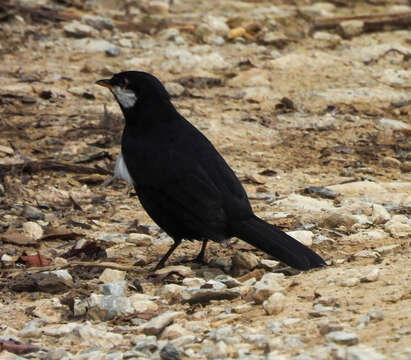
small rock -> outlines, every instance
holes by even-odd
[[[381,255],[386,255],[391,253],[395,250],[400,248],[400,244],[394,244],[392,245],[388,245],[380,247],[375,249],[375,251]]]
[[[34,207],[30,206],[25,206],[23,210],[23,216],[29,219],[34,220],[43,220],[45,219],[45,215],[38,209]]]
[[[324,198],[333,199],[337,198],[338,195],[340,195],[336,192],[332,190],[325,187],[316,186],[312,186],[305,189],[304,192],[308,194],[312,194],[317,195]]]
[[[172,97],[176,97],[180,96],[184,93],[185,89],[182,85],[176,82],[166,82],[165,85],[165,87],[168,92]]]
[[[317,40],[323,41],[327,43],[331,46],[335,46],[341,43],[342,40],[341,37],[336,34],[331,34],[327,32],[319,31],[314,33],[313,37],[316,41]]]
[[[275,260],[261,259],[260,263],[266,268],[270,270],[272,270],[276,268],[280,263],[280,262]]]
[[[204,283],[205,285],[205,280],[201,278],[184,278],[183,281],[183,285],[192,288],[200,288]]]
[[[150,235],[137,233],[131,233],[128,235],[127,242],[129,242],[135,244],[136,246],[143,247],[151,246],[153,242],[153,238]]]
[[[165,329],[162,333],[161,338],[164,339],[171,340],[176,339],[183,336],[194,335],[189,331],[182,327],[181,325],[177,324],[173,324],[165,328]]]
[[[265,302],[264,300],[263,306],[268,315],[274,315],[278,314],[283,311],[285,304],[286,297],[281,293],[273,293]]]
[[[308,247],[312,246],[314,234],[310,231],[302,230],[299,230],[295,231],[291,231],[286,233],[304,245]]]
[[[227,36],[229,40],[244,36],[246,33],[246,29],[242,27],[238,27],[234,28],[229,31]]]
[[[170,324],[173,320],[179,317],[181,317],[185,314],[182,312],[178,312],[168,311],[153,318],[148,322],[142,326],[142,330],[144,334],[149,335],[159,335],[166,326]]]
[[[181,265],[178,265],[174,266],[167,266],[161,269],[155,271],[155,275],[164,278],[173,273],[175,273],[179,274],[182,278],[188,277],[192,277],[194,274],[193,270],[189,267]]]
[[[100,274],[99,280],[105,283],[108,283],[116,281],[120,281],[125,279],[126,273],[125,271],[116,270],[114,269],[106,268],[101,275]]]
[[[337,228],[340,226],[346,226],[347,228],[351,228],[356,222],[357,224],[357,219],[353,216],[352,215],[338,212],[334,212],[329,215],[323,220],[322,225],[329,228]]]
[[[116,46],[111,46],[113,47],[110,47],[105,50],[105,54],[110,57],[115,57],[119,56],[121,52],[120,48]]]
[[[245,271],[249,272],[248,271],[253,269],[257,266],[259,262],[259,258],[254,254],[250,252],[238,251],[234,254],[234,255],[232,259],[232,270],[235,275],[242,275]]]
[[[41,336],[42,332],[40,328],[45,324],[48,322],[44,319],[39,319],[32,320],[27,323],[27,324],[23,329],[19,331],[19,336],[23,337],[32,338],[37,338]]]
[[[253,296],[252,294],[254,300],[257,304],[261,304],[273,294],[276,292],[284,292],[284,287],[280,283],[284,278],[284,274],[278,273],[268,273],[263,276],[261,280],[255,283],[253,287],[254,289]]]
[[[215,280],[222,283],[228,287],[228,288],[232,288],[243,285],[236,279],[231,277],[231,276],[226,275],[222,274],[224,275],[219,275],[215,277]]]
[[[26,234],[30,236],[33,240],[38,240],[42,237],[44,232],[40,225],[34,222],[25,222],[23,225],[23,229]]]
[[[387,231],[395,238],[407,237],[411,235],[411,221],[407,216],[403,215],[394,215],[385,225],[385,230]]]
[[[389,212],[386,210],[384,206],[377,204],[373,204],[372,211],[372,220],[374,224],[383,224],[390,220],[391,216]]]
[[[354,345],[358,344],[359,340],[357,335],[354,333],[347,332],[341,331],[335,331],[327,334],[326,337],[327,341],[332,342],[343,345]]]
[[[168,303],[169,304],[174,304],[182,301],[182,300],[184,296],[184,291],[187,289],[183,286],[182,286],[175,284],[166,284],[158,291],[157,295],[160,296],[165,299]]]
[[[118,281],[108,282],[107,282],[103,284],[100,286],[101,290],[104,295],[123,296],[124,296],[125,290],[127,285],[127,281],[123,280]]]
[[[98,33],[95,29],[88,25],[83,24],[77,21],[73,21],[73,22],[66,24],[63,29],[66,34],[71,37],[80,38],[88,37],[97,36]]]
[[[382,165],[383,167],[392,168],[400,168],[402,162],[394,158],[390,157],[386,156],[388,157],[384,157],[382,161]]]
[[[411,161],[404,161],[401,165],[401,171],[405,173],[407,173],[411,172]]]
[[[169,343],[167,343],[160,351],[160,358],[163,360],[181,360],[181,358],[177,349],[173,344]]]
[[[362,282],[374,282],[378,280],[380,271],[378,268],[374,268],[365,275],[359,280]]]
[[[359,284],[360,283],[360,279],[355,277],[350,277],[352,278],[343,279],[340,283],[341,286],[346,287],[353,287]]]
[[[364,26],[364,22],[359,20],[347,20],[349,21],[344,21],[339,24],[339,27],[342,33],[342,34],[345,38],[349,38],[360,35],[363,31]]]
[[[276,47],[280,49],[284,48],[290,41],[290,39],[285,35],[281,32],[277,31],[273,31],[267,33],[262,36],[261,40],[263,44],[267,45],[271,45]]]
[[[115,45],[103,39],[89,39],[85,38],[87,39],[82,39],[74,40],[72,45],[76,48],[86,52],[106,52],[108,49],[116,47]]]
[[[242,294],[238,291],[234,291],[230,289],[214,290],[216,289],[192,289],[189,294],[184,300],[185,303],[194,304],[203,304],[208,303],[213,300],[231,300],[240,296]]]
[[[326,320],[318,323],[317,326],[321,335],[325,335],[331,332],[341,331],[343,328],[341,324],[333,322],[328,322],[330,321]]]
[[[384,312],[380,309],[376,309],[371,311],[366,315],[369,317],[370,321],[375,322],[382,321],[385,317],[385,316]]]
[[[44,360],[66,360],[70,359],[70,354],[62,348],[54,348],[56,349],[52,349],[48,350],[46,359]]]
[[[346,358],[346,360],[386,360],[387,358],[383,355],[379,353],[374,349],[370,347],[364,345],[360,345],[354,347],[354,346],[347,349]]]

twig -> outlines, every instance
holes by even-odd
[[[43,161],[28,161],[22,164],[0,164],[0,176],[4,176],[6,173],[14,171],[19,171],[27,173],[33,173],[45,170],[70,172],[84,174],[91,174],[112,175],[111,172],[102,168],[95,168],[58,162],[50,160],[45,160]]]

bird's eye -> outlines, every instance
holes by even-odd
[[[123,78],[121,81],[121,84],[122,88],[127,88],[128,86],[128,82],[127,78]]]

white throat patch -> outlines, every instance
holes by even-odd
[[[114,94],[116,98],[121,105],[122,106],[127,109],[133,107],[137,101],[137,97],[134,91],[128,89],[124,89],[118,86],[113,86],[112,91]]]
[[[120,153],[115,165],[114,173],[114,177],[119,179],[123,179],[124,180],[131,185],[135,184],[134,183],[130,175],[124,160],[122,153]]]

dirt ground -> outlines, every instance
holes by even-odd
[[[110,1],[50,0],[28,1],[4,0],[0,6],[0,358],[85,359],[173,359],[161,349],[169,342],[180,352],[174,359],[387,359],[411,359],[410,173],[411,93],[411,4],[406,0],[264,1]],[[168,265],[185,265],[181,272],[154,276],[152,268],[172,242],[146,215],[129,185],[118,179],[105,186],[118,156],[123,117],[110,93],[94,83],[123,70],[143,70],[154,74],[167,85],[177,109],[210,139],[243,181],[256,214],[286,231],[305,231],[311,247],[328,261],[328,268],[296,274],[285,270],[283,307],[272,315],[255,298],[254,277],[258,282],[265,273],[282,271],[263,264],[269,257],[235,238],[224,244],[210,244],[207,251],[208,265],[180,264],[199,250],[199,242],[184,242],[172,256]],[[101,294],[100,284],[114,280],[100,277],[107,268],[116,268],[127,281],[126,297],[143,291],[157,308],[108,319],[90,312],[91,306],[76,315],[74,303],[90,301],[91,294]],[[242,281],[237,298],[191,305],[178,297],[169,299],[167,283],[189,288],[183,277],[208,281],[224,273]],[[144,331],[144,323],[167,311],[182,312],[156,334]],[[59,269],[68,269],[70,281],[50,280],[32,277]],[[90,334],[52,330],[67,324],[90,326]],[[332,329],[356,335],[355,340],[334,340]],[[4,341],[9,337],[22,342],[16,349]],[[105,333],[118,335],[118,342],[106,340]],[[231,265],[234,257],[246,259],[238,266]],[[40,332],[26,330],[32,320]],[[39,348],[29,353],[27,343]]]

